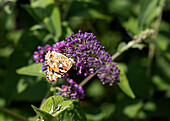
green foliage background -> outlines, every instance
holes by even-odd
[[[38,71],[42,65],[34,65],[33,56],[33,52],[37,50],[37,46],[39,45],[43,46],[47,44],[51,44],[64,40],[64,38],[69,36],[72,32],[76,33],[80,29],[84,32],[93,32],[97,38],[110,54],[113,55],[134,38],[134,36],[147,29],[153,29],[155,33],[138,45],[128,49],[114,60],[120,66],[121,72],[121,83],[112,87],[106,85],[102,85],[97,77],[94,77],[83,87],[85,91],[86,97],[80,104],[86,116],[89,121],[161,121],[170,121],[170,41],[170,0],[0,0],[0,121],[11,121],[34,120],[36,114],[31,106],[32,104],[38,107],[52,84],[46,81],[44,74]],[[84,79],[80,78],[78,84]],[[60,85],[65,82],[60,81]]]

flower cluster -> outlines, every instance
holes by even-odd
[[[110,62],[108,65],[104,65],[98,70],[98,74],[97,75],[100,79],[102,83],[102,84],[109,83],[111,87],[113,84],[113,83],[118,82],[119,82],[119,78],[120,70],[117,68],[115,63]]]
[[[47,52],[52,50],[51,46],[47,44],[45,47],[38,46],[37,49],[38,47],[38,51],[34,51],[34,56],[33,54],[34,60],[36,63],[43,62],[44,62],[44,57]]]
[[[95,41],[96,37],[93,33],[88,33],[86,32],[83,34],[80,29],[79,32],[75,34],[72,33],[67,39],[66,37],[66,41],[62,42],[65,44],[66,51],[65,49],[65,55],[67,55],[69,57],[73,58],[76,63],[75,67],[79,69],[78,72],[79,75],[84,74],[85,76],[95,73],[97,70],[97,75],[101,80],[102,84],[109,83],[111,87],[115,82],[119,82],[119,76],[120,72],[115,63],[112,62],[112,58],[109,53],[104,50],[105,47],[100,44],[101,43],[96,40]]]
[[[69,58],[72,58],[75,62],[76,69],[78,69],[78,70],[77,74],[80,75],[88,76],[89,74],[93,74],[97,71],[97,75],[100,79],[103,84],[108,83],[109,83],[111,87],[115,82],[119,82],[119,76],[120,72],[115,63],[112,62],[112,58],[109,53],[104,50],[104,46],[102,46],[96,39],[96,35],[95,37],[93,33],[86,33],[88,32],[82,33],[80,29],[77,34],[72,33],[69,37],[64,40],[53,45],[51,49],[50,47],[50,50],[58,52],[63,54]],[[42,51],[40,48],[39,53],[37,52],[34,53],[34,58],[36,62],[44,62],[44,61],[41,55],[40,50]],[[46,68],[45,62],[43,65],[43,69],[41,70],[45,70]],[[43,48],[43,52],[45,52],[47,50]],[[36,55],[37,53],[37,57]]]
[[[67,85],[62,85],[62,91],[58,93],[55,94],[61,96],[62,96],[72,99],[81,98],[79,99],[84,99],[85,96],[83,88],[78,86],[78,84],[73,81],[73,80],[68,78],[67,81],[68,82]]]

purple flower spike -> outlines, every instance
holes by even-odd
[[[63,96],[68,98],[73,99],[79,98],[84,99],[85,96],[83,88],[78,86],[78,84],[73,81],[73,80],[68,78],[67,81],[68,81],[67,85],[62,85],[62,92],[56,93],[56,95],[58,95]]]
[[[110,62],[110,64],[106,66],[105,65],[98,70],[98,74],[97,75],[101,80],[101,81],[103,84],[108,83],[109,83],[110,87],[111,86],[114,84],[112,83],[119,82],[119,80],[120,70],[116,67],[115,66],[116,64],[112,62]]]
[[[109,83],[110,87],[111,86],[116,82],[119,82],[119,76],[120,72],[115,63],[112,62],[112,58],[109,53],[104,51],[104,48],[106,47],[102,46],[96,39],[95,41],[96,37],[93,33],[84,32],[86,33],[82,34],[80,29],[77,34],[73,34],[73,33],[67,38],[66,39],[66,43],[68,43],[74,47],[71,47],[73,48],[65,47],[69,49],[68,50],[67,52],[70,54],[65,54],[69,57],[73,57],[76,63],[75,65],[78,71],[77,75],[82,75],[87,76],[96,72],[97,70],[97,76],[102,80],[100,81],[104,84]]]
[[[35,51],[33,57],[34,57],[34,61],[37,63],[42,62],[44,62],[44,58],[46,53],[49,51],[51,51],[51,49],[52,49],[50,45],[47,45],[44,47],[39,46],[37,47],[39,51]]]
[[[65,41],[61,41],[61,42],[54,44],[53,44],[52,48],[53,46],[52,51],[54,51],[62,53],[65,49]]]

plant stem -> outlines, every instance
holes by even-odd
[[[95,74],[92,74],[90,75],[82,81],[79,85],[79,86],[83,86],[93,77],[98,73],[96,71]]]
[[[63,90],[59,87],[55,87],[57,90],[63,92]]]
[[[11,110],[5,108],[1,108],[0,106],[0,110],[1,110],[7,113],[12,115],[13,116],[17,117],[17,118],[22,120],[25,121],[29,121],[27,118],[23,117],[23,116],[11,111]]]
[[[149,50],[148,57],[149,61],[148,64],[148,68],[146,70],[146,76],[148,79],[149,80],[151,73],[152,64],[154,56],[155,50],[155,42],[157,38],[159,31],[160,24],[162,19],[162,11],[165,4],[165,1],[161,2],[163,3],[160,3],[159,7],[161,8],[161,11],[159,15],[156,20],[155,25],[155,32],[152,38],[152,39],[149,44]]]

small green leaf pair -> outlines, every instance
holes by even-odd
[[[59,114],[65,110],[70,107],[70,105],[76,100],[66,100],[65,102],[65,98],[60,96],[55,95],[47,99],[45,103],[42,105],[40,109],[32,105],[32,106],[34,110],[41,118],[42,119],[45,121],[57,121],[57,118],[56,118]]]

